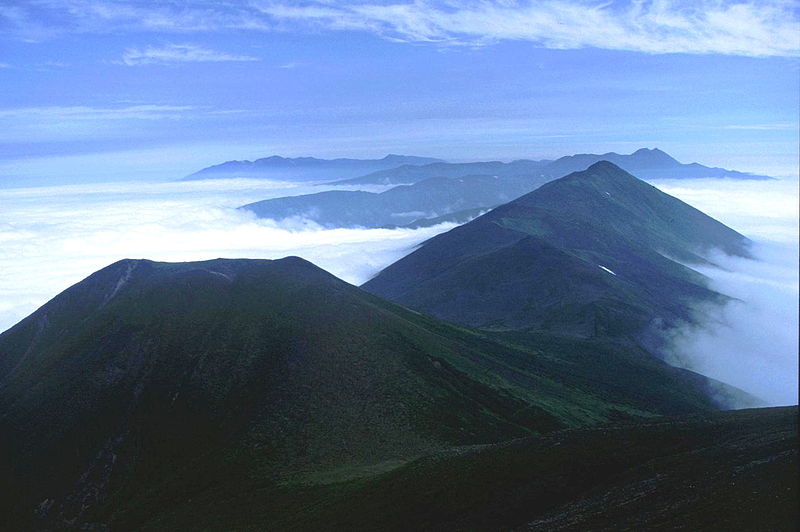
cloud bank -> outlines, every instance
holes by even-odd
[[[167,261],[205,260],[219,257],[270,258],[299,255],[353,284],[361,284],[384,267],[412,251],[421,242],[454,226],[450,224],[421,229],[323,229],[302,219],[279,223],[254,218],[250,213],[236,210],[237,206],[262,199],[315,192],[317,187],[259,180],[235,179],[162,183],[115,183],[15,189],[0,189],[0,331],[7,329],[64,289],[102,267],[122,258],[144,258]],[[719,256],[712,257],[720,267],[701,268],[715,289],[736,299],[725,307],[702,307],[695,310],[705,322],[703,327],[677,330],[672,339],[672,362],[742,388],[774,405],[797,403],[798,300],[798,182],[794,181],[749,182],[717,180],[685,180],[656,182],[657,187],[692,204],[755,240],[757,261]]]
[[[690,203],[753,239],[756,261],[718,254],[709,257],[720,267],[692,267],[708,277],[712,288],[735,299],[725,306],[701,306],[694,311],[703,325],[672,331],[670,362],[736,386],[773,405],[797,404],[798,395],[798,244],[798,181],[794,180],[750,183],[703,180],[691,183],[679,182],[660,182],[659,188]]]
[[[195,0],[184,2],[150,2],[98,0],[51,0],[31,2],[11,2],[0,9],[0,26],[28,38],[46,38],[65,32],[107,33],[114,32],[170,32],[179,33],[242,30],[263,32],[286,31],[358,31],[371,33],[386,39],[405,42],[479,46],[505,40],[529,41],[543,47],[558,49],[574,49],[587,47],[655,53],[726,54],[748,56],[797,56],[800,52],[797,38],[798,20],[796,4],[788,0],[736,1],[704,0],[599,1],[595,0],[439,0],[352,1],[334,2],[322,0],[301,3],[276,0],[260,0],[238,3]]]
[[[351,283],[360,284],[384,267],[405,255],[417,244],[455,225],[449,224],[416,230],[358,229],[326,230],[302,220],[292,220],[282,223],[257,219],[247,212],[235,210],[239,205],[265,198],[319,191],[311,186],[299,187],[286,183],[239,179],[192,182],[97,184],[0,190],[0,331],[7,329],[64,289],[110,263],[123,258],[143,258],[166,261],[188,261],[228,257],[273,259],[297,254]]]
[[[797,366],[798,338],[797,332],[798,316],[797,246],[762,243],[755,247],[756,261],[719,255],[712,258],[723,268],[696,268],[711,279],[711,288],[735,298],[722,309],[710,307],[696,309],[698,316],[705,321],[703,327],[678,330],[672,339],[672,362],[738,387],[773,405],[797,404],[798,384]]]

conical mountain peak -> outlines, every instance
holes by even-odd
[[[719,301],[721,296],[710,290],[700,274],[666,257],[674,257],[683,263],[702,263],[707,249],[718,248],[730,254],[747,255],[748,239],[694,208],[644,182],[607,160],[549,183],[466,224],[434,238],[366,283],[363,288],[412,308],[448,320],[479,327],[514,329],[540,329],[562,334],[627,338],[643,345],[650,345],[654,328],[693,320],[689,306],[675,301]]]

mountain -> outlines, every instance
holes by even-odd
[[[422,224],[427,219],[438,219],[445,221],[464,218],[464,211],[474,212],[507,202],[535,188],[543,182],[532,178],[519,178],[488,176],[468,176],[461,178],[430,178],[411,185],[401,185],[380,193],[335,190],[305,195],[269,199],[245,205],[240,208],[254,212],[258,217],[279,220],[296,217],[312,221],[326,227],[389,227]]]
[[[528,175],[547,181],[562,177],[572,172],[584,170],[593,164],[603,160],[611,162],[645,180],[705,178],[754,179],[772,179],[766,176],[704,166],[697,163],[682,164],[661,150],[642,148],[629,155],[623,155],[612,152],[603,154],[581,154],[562,157],[554,161],[548,160],[537,161],[523,160],[506,163],[497,162],[477,163],[436,163],[414,166],[405,166],[376,172],[360,177],[338,181],[334,184],[408,184],[432,177],[462,177],[466,175],[481,174],[504,176],[517,176]]]
[[[704,253],[714,247],[730,254],[748,256],[749,240],[694,208],[640,180],[611,163],[599,162],[587,169],[549,183],[466,224],[432,238],[414,252],[391,265],[362,286],[366,290],[406,306],[449,321],[494,330],[528,330],[583,337],[606,337],[628,340],[657,351],[664,330],[696,319],[691,310],[697,302],[725,302],[726,297],[707,288],[704,277],[680,263],[705,263]]]
[[[340,158],[331,160],[319,159],[311,157],[287,158],[273,156],[252,161],[231,161],[205,168],[186,177],[182,180],[212,179],[245,177],[254,178],[265,178],[286,181],[306,181],[340,179],[359,176],[364,174],[403,166],[431,164],[441,162],[439,159],[391,154],[381,159],[367,160]]]
[[[459,178],[471,175],[485,175],[503,177],[536,176],[553,161],[546,160],[540,161],[524,160],[520,160],[509,163],[504,163],[497,161],[465,163],[454,163],[438,162],[421,165],[404,165],[396,168],[378,171],[359,177],[337,181],[333,184],[342,185],[379,184],[383,185],[398,184],[410,184],[433,177]]]
[[[710,392],[726,387],[691,372],[674,368],[631,346],[615,345],[602,339],[526,338],[519,344],[412,312],[353,287],[300,258],[275,260],[220,260],[175,264],[123,259],[69,288],[0,337],[0,528],[161,529],[175,516],[194,519],[191,529],[226,514],[260,528],[300,500],[300,508],[347,481],[346,491],[416,458],[465,445],[490,444],[571,427],[709,411],[719,407]],[[341,511],[359,501],[347,498]]]
[[[642,148],[629,155],[621,155],[613,152],[600,155],[590,154],[582,154],[563,157],[549,164],[545,169],[546,174],[555,177],[560,177],[576,171],[584,170],[593,164],[603,160],[613,163],[625,170],[632,173],[645,180],[669,179],[717,178],[734,179],[757,180],[772,179],[766,176],[713,167],[708,167],[697,163],[683,164],[659,149],[650,149]]]

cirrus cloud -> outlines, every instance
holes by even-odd
[[[391,0],[311,1],[299,3],[283,0],[255,0],[246,3],[212,2],[205,0],[172,1],[153,3],[127,0],[48,0],[12,2],[0,9],[0,26],[26,39],[40,39],[63,33],[156,32],[188,33],[239,30],[262,32],[283,31],[362,31],[395,41],[449,45],[481,46],[505,40],[528,41],[542,47],[557,49],[597,48],[655,53],[721,54],[759,57],[800,55],[797,33],[800,25],[796,3],[789,0],[634,0],[613,2],[594,0]]]
[[[155,64],[164,64],[192,62],[242,62],[259,61],[260,58],[252,56],[231,54],[213,50],[190,44],[170,44],[160,47],[149,46],[144,48],[130,48],[125,50],[121,62],[126,65],[133,66]]]
[[[797,39],[798,23],[796,10],[790,3],[781,1],[741,2],[655,0],[651,2],[611,2],[554,0],[535,2],[529,0],[445,2],[416,1],[392,3],[356,2],[342,5],[325,2],[315,2],[303,5],[269,2],[259,8],[275,19],[301,22],[329,29],[355,29],[375,32],[387,38],[401,41],[472,45],[480,45],[505,40],[531,41],[547,48],[570,49],[589,47],[656,53],[707,53],[753,56],[795,56],[800,52]]]

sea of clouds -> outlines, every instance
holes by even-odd
[[[735,299],[724,307],[706,306],[695,309],[703,323],[702,327],[688,327],[673,332],[671,362],[736,386],[754,395],[769,405],[798,404],[798,182],[796,178],[777,181],[728,181],[724,180],[668,181],[653,183],[658,187],[709,214],[753,240],[752,252],[756,260],[727,256],[721,253],[712,254],[711,259],[718,267],[692,267],[709,277],[712,288]]]
[[[163,261],[191,261],[218,258],[279,258],[291,255],[302,256],[352,284],[361,284],[381,269],[408,253],[419,243],[455,225],[449,224],[420,229],[325,229],[304,220],[287,220],[280,223],[261,219],[236,207],[261,199],[319,192],[323,187],[250,179],[219,180],[161,183],[134,182],[30,188],[0,189],[0,331],[6,330],[61,291],[99,269],[122,258],[144,258]],[[387,187],[372,187],[370,191],[380,191]]]
[[[254,258],[278,258],[290,255],[302,256],[352,284],[360,284],[437,233],[452,229],[453,223],[418,229],[325,229],[303,220],[275,221],[258,219],[236,207],[262,199],[322,191],[322,187],[250,179],[158,183],[136,182],[0,189],[0,331],[6,330],[61,291],[99,269],[121,258],[143,258],[166,261],[190,261],[221,257]],[[724,308],[697,308],[706,319],[707,327],[675,331],[672,362],[738,386],[772,404],[797,403],[798,189],[797,179],[765,182],[706,180],[654,182],[655,186],[699,208],[753,239],[758,260],[714,257],[719,268],[703,268],[714,288],[737,299]]]

